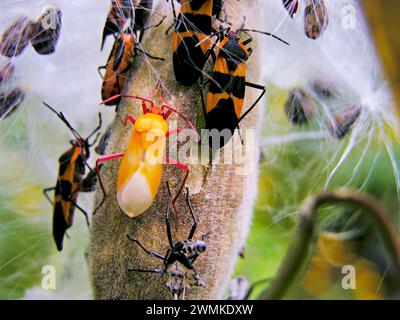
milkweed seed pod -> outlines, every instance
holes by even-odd
[[[304,13],[304,21],[305,33],[307,37],[314,40],[319,38],[326,29],[329,21],[327,9],[325,5],[324,0],[307,0],[307,4]]]
[[[14,57],[20,55],[29,43],[32,26],[32,22],[26,17],[21,17],[14,22],[9,28],[4,31],[2,38],[0,42],[0,53],[4,56],[9,57]]]
[[[10,92],[3,94],[0,95],[0,119],[3,119],[7,117],[17,109],[19,105],[23,102],[25,96],[25,92],[20,88],[15,88]]]
[[[342,113],[334,117],[334,119],[330,121],[329,128],[330,131],[333,136],[339,139],[341,139],[345,137],[351,129],[353,125],[360,115],[362,109],[360,105],[354,105]]]
[[[36,52],[42,55],[47,55],[55,52],[57,43],[60,35],[62,22],[62,12],[58,9],[52,6],[46,6],[43,10],[43,12],[39,19],[33,24],[31,35],[31,43]]]
[[[311,100],[309,96],[300,88],[296,88],[289,92],[289,96],[285,105],[285,110],[288,117],[291,122],[298,125],[301,125],[308,122],[313,115],[313,109]]]

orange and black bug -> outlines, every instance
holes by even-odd
[[[238,32],[256,32],[271,36],[287,44],[288,43],[276,36],[269,33],[255,30],[240,29],[235,32],[228,30],[227,34],[222,34],[223,30],[219,31],[222,35],[222,39],[217,45],[218,51],[211,79],[206,81],[210,83],[206,103],[204,101],[203,95],[201,95],[206,124],[205,129],[210,130],[209,143],[213,150],[223,147],[230,139],[233,134],[235,129],[239,128],[239,124],[256,105],[265,93],[265,87],[254,83],[246,82],[246,77],[247,61],[253,50],[246,46],[253,40],[250,36],[247,40],[241,42]],[[261,90],[261,94],[245,113],[241,115],[244,102],[246,86]],[[218,141],[213,141],[212,137],[214,133],[218,133]]]
[[[78,192],[89,192],[93,191],[97,180],[97,173],[86,162],[90,155],[90,147],[97,141],[98,133],[94,142],[90,144],[89,140],[100,130],[102,122],[100,112],[99,115],[99,124],[87,138],[82,138],[79,134],[69,123],[63,114],[54,110],[50,105],[43,103],[61,119],[71,131],[75,139],[71,141],[72,147],[59,157],[59,169],[56,187],[47,188],[43,190],[46,197],[53,206],[53,236],[58,250],[61,251],[63,247],[63,240],[67,229],[72,225],[73,221],[74,209],[76,208],[84,214],[88,225],[89,225],[88,213],[77,204]],[[54,190],[53,201],[47,193]],[[84,178],[86,166],[90,171]]]
[[[222,0],[215,1],[211,0],[180,0],[181,6],[179,15],[175,20],[174,29],[172,35],[173,65],[176,80],[184,85],[193,85],[201,77],[203,68],[209,56],[212,55],[213,48],[210,48],[210,36],[212,32],[212,17],[214,14],[219,16],[222,8]],[[173,6],[174,17],[175,11]],[[172,6],[174,2],[171,0]]]
[[[33,24],[27,17],[21,17],[14,22],[3,34],[2,38],[0,42],[0,52],[3,56],[10,57],[14,57],[20,55],[29,43]]]
[[[102,90],[102,101],[106,100],[121,93],[124,86],[135,55],[138,50],[150,58],[160,60],[165,60],[162,58],[155,57],[143,50],[133,35],[129,32],[125,32],[116,39],[106,65],[98,68],[99,72],[103,79]],[[107,103],[107,105],[117,105],[120,101],[120,99],[116,99]],[[101,69],[106,69],[104,76],[100,73]],[[155,27],[162,23],[163,19],[159,24],[150,27]]]
[[[294,15],[296,12],[297,14],[298,6],[299,8],[299,4],[298,0],[282,0],[284,6],[286,10],[289,14],[292,19]]]
[[[23,102],[25,96],[25,92],[20,88],[16,88],[8,92],[0,95],[0,119],[4,119],[8,117],[12,113],[17,110],[18,106]]]
[[[62,12],[58,9],[52,6],[46,6],[43,10],[42,14],[39,18],[33,25],[31,32],[31,43],[36,52],[42,55],[46,55],[55,52],[56,47],[60,34],[61,30],[62,18]]]

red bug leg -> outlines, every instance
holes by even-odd
[[[172,205],[175,213],[177,216],[180,221],[180,216],[179,212],[176,208],[175,203],[177,200],[183,189],[189,174],[189,166],[188,166],[170,158],[171,157],[166,157],[166,163],[174,165],[183,170],[186,171],[185,175],[175,196],[172,201]]]
[[[98,206],[97,206],[93,212],[93,215],[95,215],[98,210],[104,203],[107,197],[107,193],[106,191],[100,174],[101,166],[102,163],[107,161],[122,157],[124,156],[124,153],[117,153],[119,154],[115,154],[106,156],[96,159],[96,171],[98,176],[98,180],[103,194],[103,197],[101,201]]]
[[[131,114],[130,114],[126,115],[126,116],[123,122],[124,126],[126,126],[128,121],[129,120],[132,124],[133,125],[135,124],[136,120]]]
[[[154,104],[153,101],[152,101],[148,99],[136,96],[129,95],[125,94],[118,94],[113,96],[108,99],[107,99],[100,103],[100,105],[103,105],[109,102],[116,100],[116,99],[124,97],[125,98],[130,98],[140,100],[144,102],[149,102],[153,108]],[[143,109],[143,105],[142,103],[142,107]],[[146,107],[145,105],[144,107]]]
[[[172,112],[174,112],[180,117],[184,120],[186,121],[186,122],[193,131],[200,142],[200,140],[201,140],[199,135],[191,121],[181,113],[171,106],[167,104],[163,104],[161,107],[161,111],[163,111],[165,109],[169,110],[168,111],[164,113],[163,118],[166,120]]]

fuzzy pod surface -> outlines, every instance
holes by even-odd
[[[262,100],[240,124],[245,140],[245,155],[239,155],[232,145],[241,145],[237,130],[232,140],[219,152],[230,152],[235,154],[232,162],[209,164],[208,159],[190,165],[190,173],[186,185],[189,189],[191,201],[198,220],[198,226],[194,239],[200,239],[206,233],[207,250],[195,261],[194,265],[205,286],[193,287],[185,292],[185,299],[222,299],[225,292],[239,254],[248,234],[254,203],[257,193],[259,148],[258,139],[263,111]],[[150,257],[134,243],[127,239],[127,234],[137,239],[149,250],[165,255],[168,245],[165,223],[165,213],[168,196],[165,181],[169,181],[173,195],[177,192],[179,184],[184,175],[183,171],[170,165],[165,165],[161,183],[156,198],[150,208],[136,218],[129,218],[119,208],[116,197],[116,182],[120,160],[114,160],[105,164],[102,169],[102,177],[109,195],[105,203],[93,218],[88,258],[94,299],[171,299],[171,294],[166,287],[167,275],[127,272],[128,268],[152,269],[163,268],[162,260]],[[145,50],[155,56],[163,57],[165,61],[147,61],[138,53],[123,93],[145,97],[154,90],[159,80],[163,83],[167,101],[192,121],[198,130],[204,127],[199,86],[184,87],[176,82],[172,66],[171,35],[165,37],[165,32],[173,22],[170,3],[162,2],[155,7],[150,23],[157,23],[164,13],[169,17],[160,27],[146,31],[142,44]],[[110,138],[105,154],[124,152],[133,129],[129,124],[125,127],[122,122],[126,115],[130,113],[136,118],[142,114],[140,101],[123,98],[111,128]],[[246,27],[263,30],[263,11],[264,1],[250,0],[246,1],[226,0],[224,8],[229,22],[236,28],[241,28],[245,16]],[[187,239],[192,223],[183,193],[176,203],[180,213],[178,218],[172,210],[172,236],[174,242]],[[247,81],[260,83],[260,58],[263,54],[261,45],[257,46],[257,33],[250,46],[255,50],[248,61]],[[256,90],[247,88],[244,112],[260,93]],[[178,120],[178,127],[187,128],[185,122],[172,114],[168,123]],[[98,187],[96,199],[97,203],[103,195]],[[212,67],[211,62],[204,70],[209,73]],[[191,162],[196,161],[197,157],[190,157]]]

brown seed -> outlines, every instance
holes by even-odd
[[[343,113],[336,116],[330,121],[329,128],[330,131],[333,136],[339,139],[341,139],[345,137],[351,129],[353,125],[360,115],[362,107],[359,105],[354,105],[343,112]]]
[[[329,19],[327,10],[325,5],[324,0],[307,0],[307,5],[305,9],[304,14],[305,32],[307,37],[314,40],[320,37],[327,27]]]
[[[17,109],[19,105],[23,102],[25,94],[25,92],[20,88],[16,88],[11,91],[11,92],[0,95],[0,119],[3,119],[7,117]]]
[[[311,99],[301,88],[297,88],[290,91],[288,99],[285,106],[286,113],[290,121],[295,124],[300,125],[308,122],[313,115],[313,109]]]
[[[10,80],[14,75],[15,67],[11,62],[8,62],[5,66],[0,69],[0,85],[4,82],[6,82]]]
[[[42,55],[46,55],[55,52],[56,47],[60,34],[62,22],[62,12],[59,10],[51,6],[44,7],[44,9],[42,14],[36,22],[34,23],[31,34],[31,41],[32,45],[36,52]]]
[[[26,17],[21,17],[14,22],[3,34],[2,38],[0,42],[0,50],[1,54],[7,57],[14,57],[20,55],[29,43],[32,26],[32,22]]]
[[[284,6],[286,10],[289,14],[292,19],[294,15],[296,12],[297,14],[298,7],[299,5],[298,0],[282,0]]]

